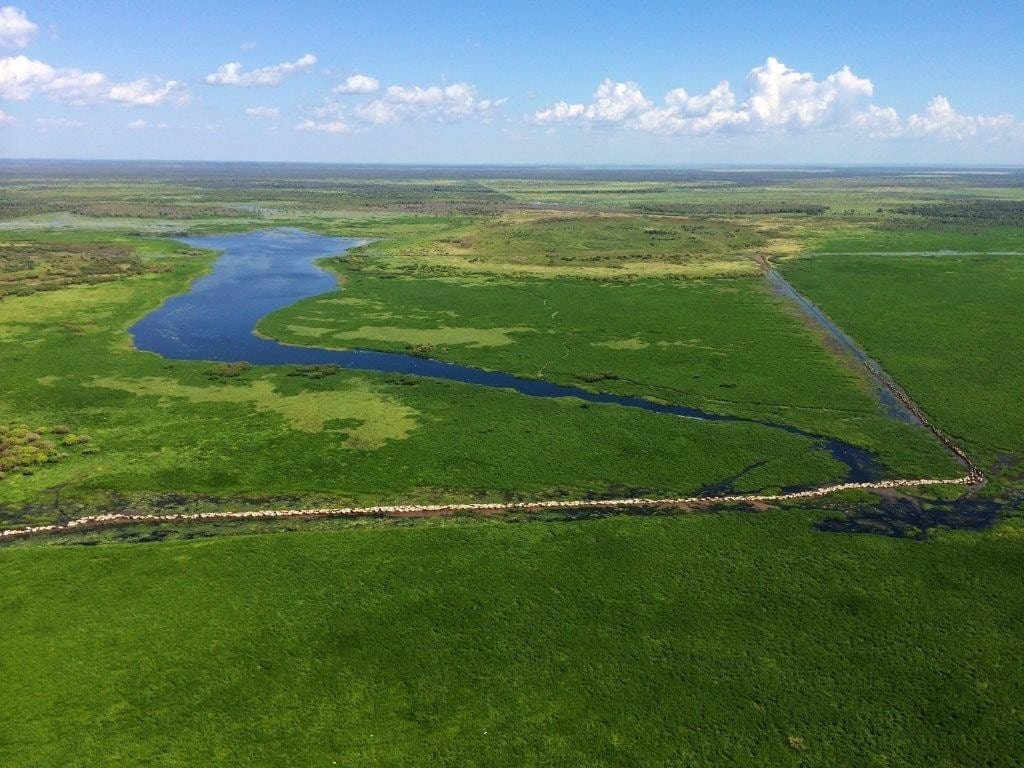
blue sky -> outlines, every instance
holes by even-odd
[[[1008,2],[766,3],[507,3],[176,2],[63,2],[20,2],[0,8],[0,156],[424,163],[1024,163],[1024,2]]]

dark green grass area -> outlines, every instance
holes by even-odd
[[[820,305],[839,324],[866,347],[944,429],[963,442],[974,456],[988,465],[999,464],[1012,475],[1021,473],[1019,462],[1024,455],[1024,415],[1021,383],[1024,379],[1024,314],[1020,311],[1024,289],[1024,257],[1012,256],[996,257],[817,256],[784,264],[785,276]]]
[[[288,368],[227,368],[204,363],[173,362],[132,350],[125,328],[208,267],[209,256],[162,256],[163,270],[113,282],[5,298],[0,306],[0,422],[32,429],[39,425],[65,424],[91,437],[88,451],[7,474],[0,482],[4,523],[44,522],[91,507],[140,503],[163,493],[247,498],[249,505],[331,504],[602,495],[686,495],[735,475],[740,491],[840,480],[843,468],[805,439],[755,425],[705,423],[614,406],[587,406],[579,401],[530,398],[503,391],[430,380],[341,372],[315,379]]]
[[[986,226],[982,225],[936,226],[926,221],[912,226],[889,227],[868,225],[843,227],[809,235],[804,250],[825,253],[926,252],[930,253],[948,251],[993,253],[1024,252],[1024,229],[1019,225]]]
[[[409,278],[346,270],[344,290],[304,301],[271,315],[260,324],[261,332],[294,344],[406,351],[479,367],[620,394],[637,395],[712,411],[791,424],[853,442],[875,451],[896,473],[927,474],[956,471],[935,442],[924,431],[898,424],[882,414],[866,382],[850,368],[844,367],[758,278],[609,282],[569,279]],[[344,260],[331,264],[345,270]]]
[[[0,647],[0,763],[13,766],[278,765],[535,765],[1012,766],[1024,750],[1023,565],[1019,526],[979,535],[945,534],[927,542],[821,534],[808,527],[821,513],[792,511],[530,524],[443,522],[142,545],[0,549],[0,612],[5,617]]]

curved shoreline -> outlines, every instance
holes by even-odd
[[[178,238],[189,246],[221,251],[212,271],[190,285],[189,290],[168,299],[162,306],[146,314],[129,329],[136,348],[170,359],[227,362],[243,361],[253,364],[337,364],[346,369],[414,375],[498,389],[509,389],[530,397],[558,398],[571,397],[595,404],[611,404],[709,422],[742,423],[780,431],[810,440],[816,449],[826,451],[836,463],[845,466],[845,480],[853,482],[878,481],[885,473],[871,452],[840,439],[781,422],[708,411],[692,406],[659,402],[638,396],[620,395],[417,356],[406,353],[296,345],[268,338],[254,330],[266,315],[299,299],[338,289],[338,279],[319,262],[343,253],[367,240],[329,237],[290,228],[226,235]],[[282,290],[282,268],[286,268],[286,292],[277,299],[269,298]],[[261,291],[261,281],[271,280],[272,292]],[[251,291],[255,303],[246,302],[245,291]],[[258,259],[254,270],[251,259]]]

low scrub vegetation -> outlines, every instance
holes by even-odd
[[[130,247],[92,242],[36,242],[23,240],[7,241],[0,240],[0,298],[11,295],[25,295],[38,291],[55,290],[72,285],[111,282],[122,278],[161,270],[160,264],[143,261]]]
[[[66,426],[58,425],[51,428],[39,427],[32,429],[23,424],[18,425],[0,424],[0,480],[5,479],[8,474],[17,472],[26,475],[32,475],[38,466],[67,459],[70,455],[64,448],[72,448],[90,443],[91,439],[88,435],[71,433]]]

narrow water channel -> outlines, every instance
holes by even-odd
[[[292,346],[255,335],[254,330],[262,317],[309,297],[338,290],[337,277],[314,264],[320,258],[339,255],[364,241],[317,235],[293,229],[272,229],[240,234],[179,238],[190,246],[221,251],[211,273],[196,280],[187,292],[173,297],[130,328],[136,347],[170,359],[249,363],[257,365],[299,365],[332,364],[355,370],[414,375],[514,391],[530,397],[562,398],[569,397],[596,404],[611,404],[709,422],[748,423],[804,437],[847,467],[847,481],[862,482],[879,479],[883,474],[872,453],[834,438],[819,435],[785,424],[713,413],[687,406],[662,404],[637,397],[601,393],[399,353]]]
[[[776,294],[789,300],[799,309],[801,313],[822,330],[840,352],[850,357],[865,370],[874,383],[875,394],[892,418],[916,426],[924,426],[919,418],[906,407],[894,393],[898,386],[864,350],[805,296],[799,292],[774,268],[769,267],[763,272]]]

